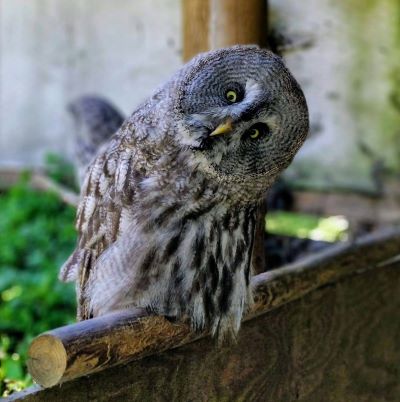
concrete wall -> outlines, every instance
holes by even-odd
[[[180,13],[179,0],[148,0],[144,1],[110,0],[4,0],[0,2],[0,36],[1,40],[0,83],[0,164],[40,164],[43,160],[43,154],[49,150],[62,153],[70,149],[69,119],[64,107],[68,101],[81,94],[94,93],[102,94],[111,100],[127,114],[133,111],[135,106],[180,65]]]
[[[277,40],[283,47],[283,54],[290,68],[298,78],[306,94],[311,114],[311,136],[297,159],[296,169],[290,170],[293,179],[321,187],[332,186],[370,188],[376,187],[380,179],[379,175],[388,171],[392,174],[400,174],[400,2],[396,0],[309,0],[298,2],[287,0],[270,0],[271,29],[278,33]]]
[[[2,0],[0,4],[1,31],[0,122],[0,163],[39,164],[45,151],[66,152],[70,147],[69,121],[64,105],[73,97],[86,93],[99,93],[110,99],[127,114],[161,82],[165,80],[181,63],[181,27],[180,0]],[[375,186],[383,164],[394,172],[400,172],[400,4],[398,0],[345,0],[338,2],[327,0],[309,0],[298,2],[287,0],[269,0],[271,29],[275,32],[276,44],[303,88],[309,103],[312,128],[310,137],[287,175],[296,181],[323,187],[344,186],[371,188]]]

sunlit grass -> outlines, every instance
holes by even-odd
[[[348,229],[349,225],[347,219],[342,216],[320,217],[312,215],[290,212],[272,212],[267,214],[266,219],[266,229],[269,233],[304,238],[308,238],[313,240],[331,242],[342,241],[347,239]]]

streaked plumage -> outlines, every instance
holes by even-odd
[[[134,306],[147,308],[155,313],[190,320],[193,328],[199,330],[208,328],[220,338],[236,335],[244,312],[252,300],[249,285],[251,270],[251,257],[257,204],[282,170],[288,165],[303,142],[308,132],[308,113],[303,93],[278,56],[253,46],[238,46],[199,55],[185,66],[136,110],[91,165],[82,188],[82,197],[77,216],[77,226],[80,236],[77,248],[61,270],[61,278],[66,281],[77,280],[79,317],[83,319]],[[234,104],[226,96],[232,90],[236,95]],[[217,129],[225,134],[211,135]]]

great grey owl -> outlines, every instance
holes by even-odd
[[[154,313],[190,321],[193,330],[207,329],[220,339],[236,336],[244,313],[252,302],[250,286],[252,249],[254,236],[256,210],[259,202],[282,170],[287,167],[306,138],[309,124],[306,102],[301,89],[278,56],[255,46],[237,46],[198,55],[182,68],[135,111],[90,166],[81,191],[81,202],[77,213],[78,245],[60,272],[61,280],[77,282],[78,304],[78,319],[85,319],[117,310],[141,307]]]
[[[68,106],[68,110],[72,117],[74,126],[75,144],[74,150],[76,162],[79,184],[82,184],[89,165],[102,145],[109,141],[112,135],[117,132],[125,119],[122,115],[113,105],[103,98],[96,96],[82,96],[72,101]]]

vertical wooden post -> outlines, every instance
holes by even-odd
[[[211,17],[210,34],[210,45],[211,49],[229,46],[236,44],[257,44],[262,46],[266,44],[267,26],[267,19],[266,0],[210,0],[210,13]]]
[[[209,43],[210,17],[210,10],[209,8],[211,0],[182,0],[183,28],[183,58],[185,62],[197,54],[205,51],[210,50]]]
[[[267,0],[182,0],[183,20],[183,56],[184,60],[188,60],[198,53],[209,50],[239,44],[257,44],[265,47],[267,40]]]
[[[257,44],[265,47],[267,43],[267,0],[182,0],[183,28],[183,58],[185,62],[200,52],[238,44]],[[263,272],[265,268],[264,241],[264,226],[265,206],[261,206],[257,215],[257,225],[253,253],[253,266],[257,274]]]

